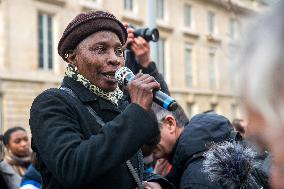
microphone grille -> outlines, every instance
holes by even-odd
[[[122,67],[118,69],[115,74],[115,80],[121,85],[126,85],[125,80],[125,78],[127,74],[132,73],[132,72],[129,68],[125,67]]]
[[[243,143],[226,141],[224,142],[215,144],[208,151],[204,153],[203,172],[207,173],[209,178],[213,182],[217,182],[221,184],[226,188],[235,189],[262,188],[254,186],[260,186],[254,174],[254,170],[259,166],[259,162],[255,159],[256,153],[253,149]]]

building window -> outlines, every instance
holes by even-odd
[[[124,9],[129,11],[133,11],[133,0],[124,0]]]
[[[53,17],[47,14],[43,13],[39,13],[38,16],[38,42],[39,64],[39,68],[44,69],[52,69],[53,67]]]
[[[157,56],[157,66],[160,73],[165,77],[165,46],[166,40],[162,38],[160,38],[157,44],[158,51]]]
[[[185,76],[186,86],[191,87],[192,87],[193,83],[193,76],[192,59],[192,45],[190,44],[186,44],[185,49]]]
[[[186,27],[191,28],[192,28],[192,7],[190,5],[186,4],[185,3],[184,10],[184,23]]]
[[[215,14],[214,13],[210,11],[209,13],[208,11],[208,30],[209,34],[214,34],[215,32]]]
[[[208,64],[208,68],[209,74],[208,72],[209,78],[209,88],[211,89],[215,89],[216,87],[216,59],[215,61],[216,57],[216,50],[213,48],[209,50]]]
[[[236,38],[237,26],[237,21],[236,20],[231,18],[229,21],[229,35],[231,39],[235,39]]]
[[[156,14],[157,12],[157,18],[161,19],[162,20],[166,19],[165,18],[165,4],[164,0],[157,0],[157,9]]]

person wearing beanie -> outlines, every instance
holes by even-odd
[[[159,89],[160,85],[152,75],[138,73],[127,86],[129,102],[120,89],[114,76],[115,72],[124,65],[123,46],[128,41],[134,43],[134,38],[128,39],[132,34],[126,30],[123,24],[111,13],[100,11],[90,11],[76,16],[67,26],[58,44],[58,54],[68,63],[63,81],[60,88],[48,89],[35,98],[30,111],[30,124],[32,135],[32,148],[37,155],[37,169],[41,172],[43,189],[65,189],[81,188],[88,189],[93,188],[116,189],[151,188],[156,189],[173,187],[167,180],[157,175],[143,173],[143,159],[140,148],[144,144],[159,134],[158,123],[151,111],[151,106],[153,98],[152,90]]]

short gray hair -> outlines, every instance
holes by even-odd
[[[183,127],[189,123],[189,120],[181,106],[178,103],[178,106],[176,110],[174,111],[169,111],[163,108],[155,103],[152,104],[152,109],[154,112],[157,118],[158,122],[163,122],[163,120],[167,115],[171,115],[175,118],[178,127]]]
[[[284,46],[284,3],[282,2],[277,4],[278,6],[271,10],[270,10],[254,19],[247,31],[240,52],[234,53],[239,54],[236,63],[233,68],[235,73],[239,73],[237,80],[237,87],[240,95],[245,97],[250,106],[259,111],[270,125],[280,124],[284,127]]]

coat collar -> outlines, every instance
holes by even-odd
[[[95,101],[99,98],[95,94],[90,91],[84,86],[79,82],[74,80],[71,78],[65,76],[64,78],[61,86],[64,87],[70,88],[77,96],[80,100],[80,101],[84,103],[94,101]]]
[[[3,161],[0,162],[0,172],[10,175],[12,175],[16,174],[14,170],[7,162],[3,160]]]

